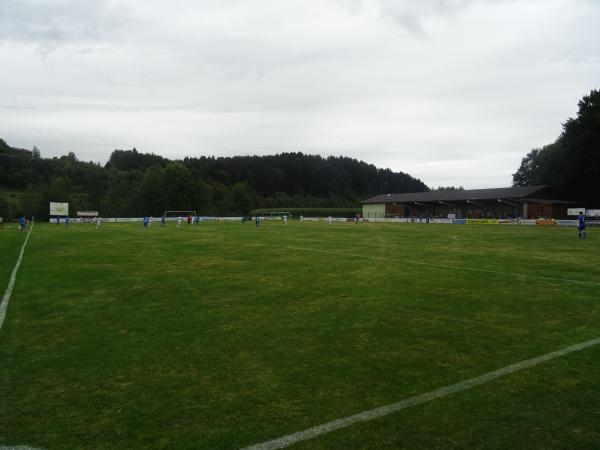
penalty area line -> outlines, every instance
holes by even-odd
[[[458,383],[450,385],[391,404],[371,410],[365,411],[343,418],[335,420],[298,432],[265,442],[245,447],[241,450],[271,450],[284,448],[299,442],[303,441],[361,422],[365,422],[385,416],[413,406],[419,405],[454,393],[467,390],[504,376],[518,372],[538,365],[550,360],[600,344],[600,337],[587,341],[504,367]]]
[[[569,283],[593,286],[600,286],[600,282],[584,281],[539,275],[523,274],[514,272],[500,271],[490,269],[456,266],[418,261],[407,259],[402,259],[391,257],[376,256],[342,252],[327,250],[302,247],[292,246],[287,246],[288,249],[305,251],[310,252],[317,252],[343,256],[352,257],[368,258],[378,260],[385,260],[402,262],[408,264],[425,266],[451,270],[477,272],[518,277],[539,279],[548,281]]]
[[[34,225],[32,222],[30,229],[22,246],[16,263],[11,274],[10,278],[9,283],[5,291],[4,295],[0,304],[0,331],[2,327],[5,319],[8,303],[10,299],[16,280],[16,276],[19,268],[21,264],[25,248],[27,244]]]

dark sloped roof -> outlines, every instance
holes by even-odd
[[[456,201],[479,200],[512,199],[519,199],[528,197],[547,188],[547,185],[539,185],[535,186],[514,187],[483,189],[470,190],[440,191],[410,193],[394,194],[382,194],[362,201],[363,204],[384,203],[434,202],[441,201]]]
[[[32,151],[30,150],[20,148],[12,147],[8,147],[13,151],[23,153],[32,154]]]

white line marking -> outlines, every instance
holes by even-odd
[[[32,223],[30,229],[22,246],[19,256],[11,274],[10,280],[1,302],[0,305],[0,331],[2,327],[5,319],[8,303],[11,296],[14,285],[16,280],[16,276],[22,260],[25,248],[29,239],[34,223]]]
[[[594,286],[600,286],[600,282],[583,281],[538,275],[525,274],[487,269],[469,267],[455,266],[441,264],[429,263],[407,259],[403,259],[391,257],[386,257],[335,251],[293,246],[287,246],[288,249],[296,250],[316,252],[333,254],[342,256],[368,258],[380,260],[397,261],[409,264],[419,265],[454,270],[474,271],[479,272],[513,276],[563,282]]]
[[[22,260],[25,248],[27,244],[34,225],[33,221],[23,244],[18,258],[10,277],[9,283],[0,304],[0,329],[2,328],[6,314],[7,306],[13,290],[16,280],[16,276]],[[0,450],[42,450],[42,449],[25,445],[26,446],[0,446]]]
[[[283,448],[301,441],[307,440],[360,422],[364,422],[379,418],[416,405],[422,404],[453,393],[466,390],[504,376],[527,369],[553,359],[600,344],[600,338],[591,340],[540,356],[507,366],[461,382],[447,386],[391,404],[378,408],[362,412],[343,418],[335,420],[298,432],[265,442],[245,447],[241,450],[270,450]]]
[[[0,446],[0,450],[43,450],[35,447],[23,446]]]

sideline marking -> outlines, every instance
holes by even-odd
[[[1,302],[0,305],[0,331],[2,327],[5,319],[7,308],[8,303],[11,296],[14,285],[16,280],[16,276],[22,260],[24,252],[26,246],[34,225],[32,221],[29,231],[23,244],[18,258],[16,263],[11,274],[10,280]]]
[[[2,328],[6,314],[8,302],[11,296],[16,280],[16,276],[21,263],[26,245],[27,244],[35,222],[32,222],[29,231],[23,244],[18,258],[11,274],[10,280],[1,302],[0,305],[0,330]],[[0,445],[0,450],[42,450],[38,448],[27,446],[4,446]]]
[[[43,450],[35,447],[23,446],[0,446],[0,450]]]
[[[458,383],[450,385],[391,404],[371,410],[365,411],[343,418],[332,421],[269,441],[245,447],[241,450],[270,450],[283,448],[296,443],[352,425],[358,422],[364,422],[379,418],[413,406],[419,405],[453,393],[466,390],[504,376],[527,369],[553,359],[600,344],[600,337],[574,345],[562,349],[510,365]]]
[[[472,271],[479,272],[513,276],[518,277],[533,278],[551,281],[556,281],[593,286],[600,286],[600,282],[583,281],[538,275],[525,274],[487,269],[468,267],[454,266],[441,264],[429,263],[407,259],[402,259],[391,257],[384,257],[361,254],[343,252],[303,247],[287,246],[289,249],[305,251],[325,253],[350,257],[354,257],[369,258],[379,260],[387,260],[403,262],[409,264],[426,266],[454,270]]]

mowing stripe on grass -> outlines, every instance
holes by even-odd
[[[22,246],[19,256],[11,274],[10,280],[1,302],[0,305],[0,329],[2,328],[6,314],[7,306],[12,293],[13,288],[16,280],[16,276],[22,260],[24,252],[26,246],[32,230],[34,225],[32,222],[30,229]]]
[[[479,272],[528,278],[532,278],[550,281],[554,281],[593,286],[600,286],[600,282],[583,281],[554,277],[539,275],[523,274],[519,273],[478,268],[430,263],[406,259],[402,259],[391,257],[374,256],[366,254],[360,254],[303,247],[287,246],[288,249],[332,254],[342,256],[367,258],[379,260],[397,261],[409,264],[426,266],[454,270],[458,270]]]
[[[413,406],[421,404],[461,391],[469,389],[507,375],[527,369],[553,359],[600,344],[600,337],[540,356],[516,363],[455,384],[450,385],[391,404],[378,408],[362,412],[343,418],[335,420],[298,432],[265,442],[245,447],[241,450],[270,450],[283,448],[301,441],[307,440],[360,422],[364,422],[379,418]]]

